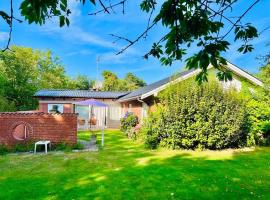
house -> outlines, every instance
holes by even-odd
[[[97,119],[97,126],[99,127],[103,125],[104,114],[106,117],[106,123],[107,127],[112,128],[118,128],[120,124],[120,119],[122,115],[121,103],[117,101],[121,97],[128,94],[127,92],[106,92],[86,90],[62,90],[60,89],[56,90],[41,90],[36,93],[34,97],[38,98],[39,104],[39,111],[46,113],[57,110],[57,112],[64,113],[77,113],[80,115],[77,117],[89,121],[89,114],[91,110]],[[93,110],[88,106],[75,105],[75,102],[86,100],[87,99],[95,99],[103,102],[108,105],[108,108],[106,109],[98,107],[93,107]]]
[[[182,81],[193,77],[201,71],[193,69],[179,73],[171,77],[166,78],[131,92],[107,92],[84,90],[41,90],[36,93],[35,96],[39,101],[39,111],[46,113],[57,110],[57,112],[66,113],[78,113],[78,118],[84,119],[88,122],[89,118],[90,108],[86,106],[75,105],[75,102],[92,98],[103,102],[107,104],[108,108],[106,109],[95,107],[91,109],[93,114],[96,116],[98,122],[97,126],[102,126],[102,120],[105,115],[106,121],[106,126],[109,128],[119,128],[121,117],[127,112],[133,112],[139,119],[144,118],[147,114],[148,110],[152,108],[154,104],[156,96],[163,90],[172,84],[178,83]],[[225,88],[232,87],[236,88],[237,90],[241,90],[243,85],[243,81],[248,82],[249,86],[260,87],[264,84],[258,79],[247,72],[228,62],[226,68],[233,73],[233,79],[230,81],[221,83]],[[208,70],[215,74],[218,71],[210,66]]]

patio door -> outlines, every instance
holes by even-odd
[[[107,126],[110,128],[119,128],[120,126],[120,120],[122,116],[122,110],[121,105],[117,103],[112,103],[114,104],[110,104],[107,110]]]
[[[119,128],[120,126],[120,120],[122,116],[122,109],[120,104],[116,103],[110,103],[112,104],[107,104],[108,106],[107,108],[103,107],[97,107],[93,106],[92,109],[92,115],[93,113],[97,120],[97,124],[93,127],[97,128],[101,128],[104,124],[109,128]],[[76,105],[75,108],[75,113],[78,113],[78,119],[82,119],[85,121],[85,125],[81,126],[83,125],[78,126],[79,129],[87,129],[89,128],[88,123],[90,119],[89,117],[90,117],[91,108],[88,107],[90,106],[84,106]]]
[[[79,120],[83,120],[84,124],[83,122],[82,124],[78,123],[78,129],[81,130],[86,130],[90,127],[88,125],[89,117],[89,113],[90,111],[89,106],[87,106],[75,105],[75,113],[78,113],[78,118]]]
[[[97,119],[97,123],[96,127],[98,128],[102,128],[103,124],[104,126],[106,122],[105,115],[106,117],[106,107],[95,107],[94,105],[92,112],[96,118]]]

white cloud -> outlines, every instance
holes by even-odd
[[[243,43],[244,42],[238,41],[231,45],[229,51],[225,54],[228,59],[232,62],[237,62],[235,61],[247,55],[251,55],[249,54],[244,54],[237,51],[238,47],[239,49]],[[251,42],[249,43],[253,45],[255,49],[259,47],[258,46],[265,43],[266,44],[268,40],[268,37],[266,35],[262,35],[257,38],[251,41]],[[253,53],[255,50],[252,52]]]
[[[100,59],[102,64],[118,64],[127,63],[131,64],[129,63],[134,63],[136,60],[137,59],[133,56],[127,55],[129,54],[124,54],[116,55],[116,53],[114,52],[107,52],[109,53],[105,53],[100,55]]]
[[[107,64],[110,63],[120,64],[123,63],[133,63],[141,59],[145,52],[145,47],[150,48],[151,44],[148,45],[145,40],[143,46],[136,44],[136,48],[132,47],[128,48],[123,54],[119,55],[114,55],[119,51],[127,44],[125,41],[119,41],[116,43],[112,42],[116,39],[107,35],[112,32],[117,32],[114,34],[125,34],[122,26],[117,26],[112,29],[106,28],[107,24],[106,19],[110,20],[121,21],[122,24],[124,21],[133,24],[142,23],[144,28],[146,25],[146,19],[147,15],[144,16],[140,15],[134,15],[134,11],[132,10],[124,15],[121,12],[117,14],[113,14],[107,15],[108,14],[94,16],[92,17],[82,13],[82,4],[75,0],[69,0],[68,3],[72,13],[71,13],[69,17],[70,21],[70,26],[60,28],[58,18],[54,18],[49,21],[42,27],[38,27],[38,31],[51,37],[56,38],[63,41],[63,43],[69,43],[69,45],[91,45],[91,52],[79,49],[77,49],[66,54],[68,56],[80,55],[101,54],[103,62]],[[139,3],[135,3],[139,10]],[[79,46],[74,46],[75,49]],[[106,53],[99,53],[101,52],[108,52]],[[138,21],[138,16],[140,18]],[[142,49],[141,51],[138,49]]]
[[[72,25],[69,27],[65,27],[61,28],[56,24],[52,22],[53,23],[48,23],[43,27],[39,30],[45,34],[51,35],[54,37],[60,37],[65,40],[71,43],[78,44],[86,44],[95,45],[108,48],[112,48],[117,49],[117,46],[110,41],[108,41],[104,39],[93,33],[88,32],[84,30],[80,27],[76,25]]]
[[[87,49],[84,49],[82,50],[69,52],[64,55],[68,56],[83,55],[92,55],[93,53],[93,52]]]
[[[111,42],[113,41],[108,41],[102,38],[98,35],[95,33],[88,31],[86,31],[83,26],[82,28],[79,24],[81,23],[79,23],[82,18],[81,13],[81,5],[78,1],[72,0],[73,1],[69,1],[69,9],[70,7],[72,12],[69,17],[70,22],[70,26],[68,27],[64,27],[60,28],[58,18],[54,18],[49,21],[43,26],[38,28],[39,31],[45,34],[50,35],[53,37],[58,37],[62,38],[62,39],[74,44],[84,44],[95,45],[103,47],[117,49],[116,45]]]
[[[69,0],[68,2],[68,6],[72,12],[71,13],[69,17],[70,21],[75,21],[77,17],[81,16],[81,9],[79,8],[81,4],[81,3],[75,0]]]
[[[8,40],[9,36],[10,35],[6,32],[0,32],[0,42],[3,42]]]

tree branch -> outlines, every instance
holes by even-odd
[[[152,9],[149,16],[146,29],[148,29],[150,25],[150,21],[151,21],[154,9],[153,7]],[[148,36],[147,32],[144,37],[146,39],[147,35]]]
[[[3,52],[9,49],[10,42],[11,42],[13,27],[13,18],[14,20],[13,13],[13,0],[10,0],[10,16],[9,31],[9,36],[6,47],[1,51]]]
[[[242,15],[238,18],[229,30],[222,38],[222,41],[228,34],[229,36],[229,34],[233,29],[241,20],[257,3],[261,0],[256,0]]]
[[[105,6],[101,0],[98,1],[101,3],[101,4],[103,8],[103,9],[100,10],[93,13],[89,13],[88,15],[96,15],[100,13],[105,12],[109,14],[110,14],[109,10],[110,8],[113,12],[113,8],[118,6],[121,5],[122,5],[124,9],[124,5],[127,0],[123,0],[117,3],[113,4],[109,3],[111,4],[109,6]],[[124,14],[124,10],[123,8],[123,12]]]
[[[103,8],[104,12],[107,12],[109,15],[110,11],[109,13],[108,8],[110,8],[112,6],[110,6],[107,8],[103,3],[102,0],[99,0],[99,2]]]
[[[120,55],[121,54],[128,49],[128,48],[136,43],[148,33],[148,31],[152,29],[156,24],[156,23],[157,22],[153,23],[142,33],[134,40],[130,40],[126,38],[120,36],[116,36],[114,35],[112,36],[119,38],[117,39],[121,39],[126,41],[130,44],[127,45],[118,52],[117,51],[116,55]]]
[[[117,40],[112,43],[114,43],[119,40],[124,40],[128,42],[128,43],[132,43],[132,41],[127,38],[120,36],[118,36],[114,34],[110,34],[111,36],[117,38]]]

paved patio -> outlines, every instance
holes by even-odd
[[[98,151],[98,147],[96,143],[96,136],[91,136],[91,137],[90,141],[80,140],[77,141],[80,143],[84,146],[84,149],[81,151]]]

